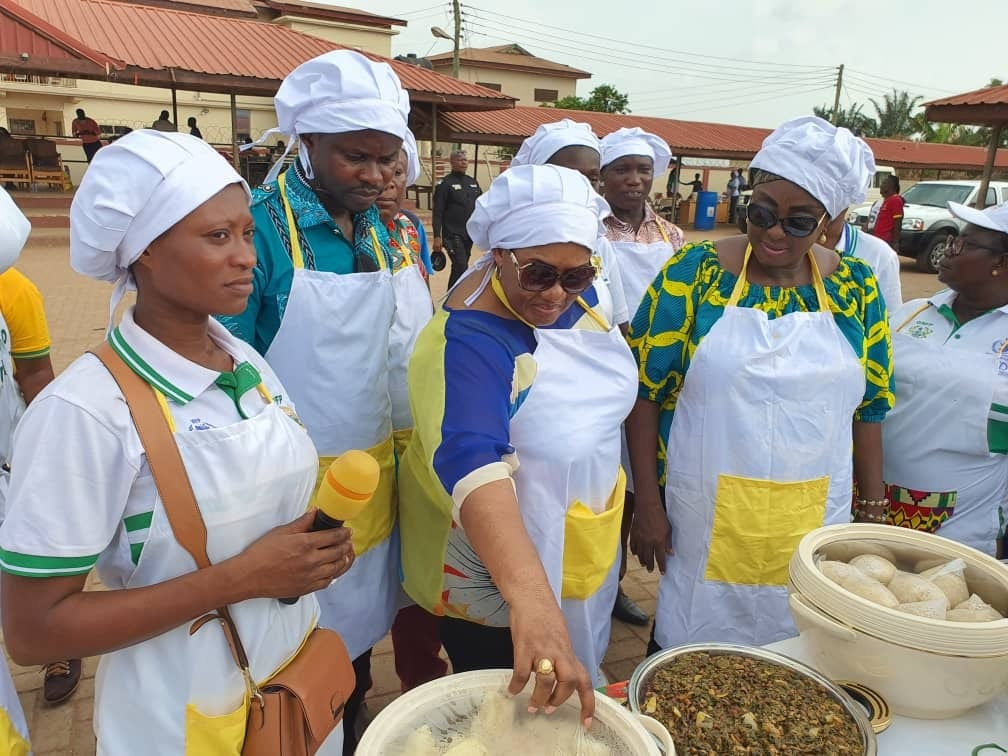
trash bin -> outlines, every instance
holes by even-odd
[[[697,230],[713,230],[715,226],[715,218],[718,196],[717,192],[707,191],[702,191],[697,193],[696,210],[694,221],[694,228]]]

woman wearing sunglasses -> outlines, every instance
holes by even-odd
[[[1008,209],[1008,204],[982,211],[949,202],[951,214],[967,224],[961,234],[947,247],[937,277],[950,288],[925,299],[910,301],[892,314],[897,404],[882,426],[885,453],[884,478],[888,486],[890,524],[933,532],[995,555],[1008,517],[1005,493],[1008,488]]]
[[[760,645],[797,634],[787,607],[787,564],[801,536],[824,524],[850,522],[853,481],[858,485],[857,517],[876,521],[887,507],[882,479],[881,422],[892,405],[890,337],[877,285],[867,263],[821,246],[829,220],[842,212],[853,187],[867,187],[867,175],[850,157],[857,148],[853,134],[812,116],[788,121],[769,136],[752,163],[748,235],[688,246],[662,270],[631,323],[631,345],[640,364],[639,398],[626,424],[636,487],[635,523],[629,544],[647,568],[662,571],[652,649],[692,642],[718,641]]]
[[[462,279],[418,340],[409,372],[415,431],[400,466],[400,509],[405,589],[417,603],[442,617],[441,638],[455,671],[513,667],[512,692],[518,692],[534,670],[537,679],[530,707],[552,709],[577,690],[586,719],[594,709],[591,688],[606,648],[619,571],[619,539],[625,480],[620,464],[620,425],[634,402],[636,368],[623,335],[598,312],[592,251],[608,206],[580,173],[556,166],[525,165],[500,175],[479,200],[467,228],[476,245],[490,251],[490,262]]]

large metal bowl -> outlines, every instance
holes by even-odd
[[[628,697],[631,710],[636,713],[643,713],[644,696],[655,673],[673,658],[694,652],[707,652],[714,655],[723,654],[749,657],[784,667],[814,681],[827,691],[830,696],[839,703],[855,722],[861,735],[864,746],[864,756],[877,756],[877,740],[871,725],[863,709],[839,686],[815,670],[787,656],[759,648],[720,643],[686,645],[664,650],[645,659],[635,670],[629,682]]]

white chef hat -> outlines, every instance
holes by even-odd
[[[845,128],[835,126],[817,116],[802,116],[786,122],[773,131],[764,141],[761,149],[753,159],[751,166],[777,175],[803,188],[824,206],[830,218],[835,218],[851,205],[864,199],[875,172],[874,156],[868,145]]]
[[[977,227],[997,231],[1008,235],[1008,203],[986,208],[982,211],[972,207],[949,201],[947,206],[952,215],[961,220]]]
[[[653,174],[659,174],[667,170],[671,160],[671,152],[666,142],[659,137],[638,127],[628,128],[624,127],[603,137],[601,141],[602,155],[601,163],[602,168],[622,157],[630,155],[639,155],[651,157],[653,161]]]
[[[406,185],[410,186],[416,183],[421,174],[421,168],[416,140],[412,132],[408,129],[404,133],[402,149],[406,157]]]
[[[476,246],[483,250],[524,248],[571,241],[593,251],[597,238],[605,233],[600,219],[609,215],[611,211],[605,200],[597,194],[585,177],[577,171],[551,165],[526,165],[512,168],[499,175],[478,199],[474,211],[467,224],[467,231]]]
[[[593,149],[601,155],[602,151],[600,141],[587,123],[576,122],[566,118],[556,122],[540,125],[533,134],[525,140],[511,161],[511,167],[526,165],[545,165],[557,151],[569,146],[583,146]]]
[[[271,134],[280,133],[290,136],[284,157],[300,135],[313,133],[334,134],[365,130],[377,130],[405,139],[410,106],[409,97],[392,68],[387,63],[373,60],[358,52],[350,50],[334,50],[302,63],[285,77],[274,98],[278,126],[265,132],[255,144],[262,144]],[[283,158],[274,164],[264,183],[273,182],[283,166]],[[309,178],[314,176],[305,150],[300,150],[299,158]]]
[[[152,242],[224,188],[232,184],[240,184],[250,201],[251,197],[247,184],[228,162],[206,142],[189,134],[142,129],[126,134],[97,152],[75,194],[70,211],[70,262],[75,271],[96,279],[117,282],[111,307],[112,311],[132,282],[128,268]]]
[[[0,273],[4,272],[16,262],[31,232],[31,224],[6,191],[0,188]]]

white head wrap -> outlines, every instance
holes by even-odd
[[[335,50],[305,62],[285,77],[274,98],[278,126],[265,132],[251,147],[263,143],[271,134],[281,133],[289,136],[284,158],[301,134],[336,134],[365,130],[378,130],[404,139],[410,107],[409,98],[398,77],[387,63],[372,60],[358,52],[350,50]],[[306,151],[300,150],[299,158],[308,178],[314,176]],[[264,183],[271,183],[281,171],[284,162],[282,157],[273,166]]]
[[[769,135],[751,163],[751,167],[771,172],[803,188],[824,206],[830,218],[835,218],[851,205],[863,200],[875,172],[874,156],[868,145],[845,128],[839,128],[816,116],[803,116],[785,122]]]
[[[402,149],[406,157],[406,185],[410,186],[416,183],[421,174],[421,167],[419,159],[417,143],[413,134],[408,128],[404,133]]]
[[[601,144],[589,125],[564,118],[560,121],[541,125],[536,130],[533,135],[525,139],[517,153],[512,159],[510,164],[512,168],[524,165],[545,165],[556,152],[569,146],[582,146],[590,148],[601,154]]]
[[[651,157],[653,161],[653,174],[663,173],[667,170],[671,160],[671,152],[666,142],[659,137],[638,127],[628,128],[624,127],[603,137],[601,141],[602,153],[601,165],[604,167],[622,157],[630,155],[639,155]]]
[[[0,187],[0,273],[4,272],[16,262],[31,232],[31,227],[30,223],[7,192]]]
[[[227,186],[239,183],[251,200],[248,186],[231,165],[204,140],[186,134],[145,129],[130,132],[96,153],[73,199],[70,211],[70,263],[76,272],[100,280],[117,282],[110,309],[110,315],[127,289],[134,287],[128,268],[153,241]]]
[[[515,249],[569,242],[594,250],[597,239],[605,233],[600,219],[612,213],[606,201],[596,193],[586,178],[578,172],[557,166],[526,165],[512,168],[499,175],[490,185],[488,190],[478,198],[475,209],[467,224],[467,231],[476,246],[486,251],[499,248]]]

